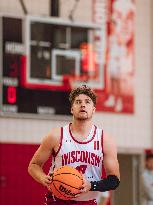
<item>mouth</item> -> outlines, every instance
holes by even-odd
[[[88,113],[84,110],[81,110],[80,113]]]

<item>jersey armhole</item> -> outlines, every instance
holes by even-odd
[[[101,139],[101,144],[103,156],[104,156],[104,133],[102,128]]]
[[[58,149],[55,153],[54,151],[54,157],[56,157],[60,150],[62,145],[63,135],[63,127],[61,127],[60,137],[60,141]]]
[[[101,139],[101,144],[103,157],[102,164],[102,174],[101,178],[103,179],[106,178],[106,173],[104,165],[104,132],[102,128]]]

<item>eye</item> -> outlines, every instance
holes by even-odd
[[[76,104],[80,104],[82,102],[80,100],[76,100]]]
[[[92,102],[90,100],[86,100],[86,103],[89,104]]]

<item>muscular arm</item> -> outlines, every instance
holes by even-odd
[[[109,136],[104,136],[104,141],[103,139],[104,143],[104,165],[106,172],[107,176],[110,175],[114,175],[118,177],[120,179],[119,165],[117,157],[117,150],[116,145],[113,139]]]
[[[89,190],[92,191],[98,191],[103,192],[116,189],[119,185],[120,179],[119,164],[117,158],[117,149],[114,140],[108,136],[104,136],[104,164],[107,176],[107,178],[99,181],[91,181],[90,184],[85,180],[84,184],[83,185],[83,191]]]
[[[28,167],[28,171],[31,176],[38,182],[44,185],[44,186],[48,186],[48,185],[50,182],[50,176],[46,175],[43,171],[43,166],[44,164],[48,159],[51,156],[52,152],[56,145],[58,139],[55,139],[54,134],[55,131],[51,132],[53,133],[52,135],[50,134],[44,138],[41,144],[35,153],[30,162]]]

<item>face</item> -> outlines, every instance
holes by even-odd
[[[146,165],[149,170],[153,171],[153,158],[149,158],[146,162]]]
[[[76,97],[72,105],[71,109],[71,113],[72,113],[74,118],[78,120],[82,120],[91,119],[93,114],[95,111],[95,107],[93,102],[91,98],[88,96],[84,94],[81,94],[77,96]]]

